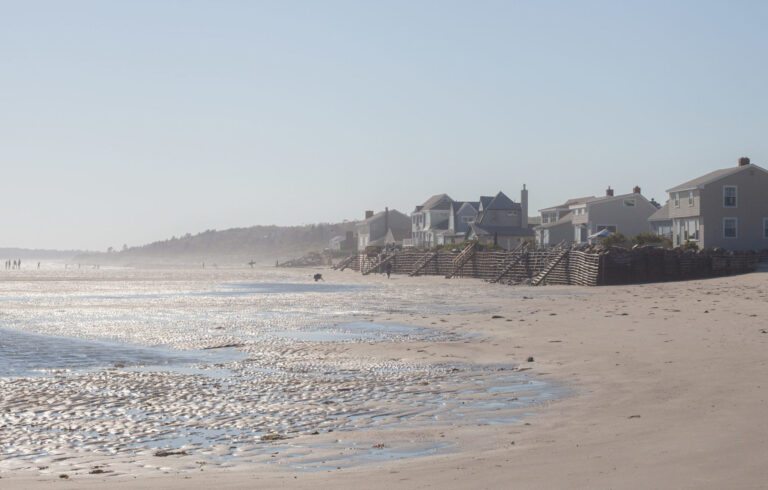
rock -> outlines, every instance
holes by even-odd
[[[527,362],[534,362],[534,357],[531,356],[527,358]]]

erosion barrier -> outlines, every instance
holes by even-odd
[[[472,277],[505,284],[562,285],[575,285],[590,286],[672,281],[746,273],[756,270],[759,254],[752,252],[737,252],[718,250],[707,250],[698,252],[647,247],[629,250],[620,248],[602,249],[553,248],[549,249],[505,251],[474,251],[470,258],[460,252],[436,252],[405,249],[388,254],[357,254],[342,261],[345,268],[368,273],[384,273],[388,262],[392,274],[421,275],[438,275],[450,277]]]

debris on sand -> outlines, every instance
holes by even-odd
[[[287,439],[287,436],[281,434],[273,433],[271,434],[266,434],[261,436],[260,440],[263,441],[274,441]]]
[[[153,455],[157,457],[164,457],[178,455],[186,455],[190,454],[187,451],[183,450],[157,450]]]

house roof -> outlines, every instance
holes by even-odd
[[[765,169],[754,164],[748,164],[748,165],[732,167],[716,170],[703,175],[667,190],[666,192],[677,192],[686,190],[690,190],[702,187],[708,184],[746,169],[756,169],[768,173]]]
[[[583,197],[571,199],[567,200],[566,202],[560,205],[544,208],[539,210],[540,212],[545,211],[558,209],[567,208],[571,205],[585,203],[588,201],[596,199],[596,196],[586,196],[588,197]]]
[[[494,198],[493,196],[480,196],[479,206],[483,208],[483,210],[487,208],[487,207]]]
[[[356,224],[359,226],[368,224],[379,219],[383,218],[387,211],[382,211],[375,214],[371,217],[367,219],[361,221]],[[390,209],[389,212],[390,217],[397,216],[405,219],[410,221],[410,218],[402,213],[394,209]]]
[[[552,223],[541,225],[542,228],[549,228],[573,222],[572,221],[574,216],[572,212],[569,212],[556,221]]]
[[[650,221],[661,221],[670,220],[669,205],[668,201],[660,208],[647,219]]]
[[[451,209],[451,204],[453,201],[448,195],[443,193],[444,194],[438,194],[431,197],[421,205],[421,210],[447,210]]]
[[[462,201],[453,201],[452,204],[452,209],[454,213],[458,212],[464,205],[468,205],[472,207],[475,211],[477,211],[479,204],[478,202]]]
[[[502,192],[500,191],[493,199],[488,205],[487,208],[484,205],[484,210],[506,210],[515,208],[515,203]]]

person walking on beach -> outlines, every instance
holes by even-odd
[[[388,278],[389,280],[392,270],[392,264],[391,262],[387,262],[385,266],[385,271]]]

